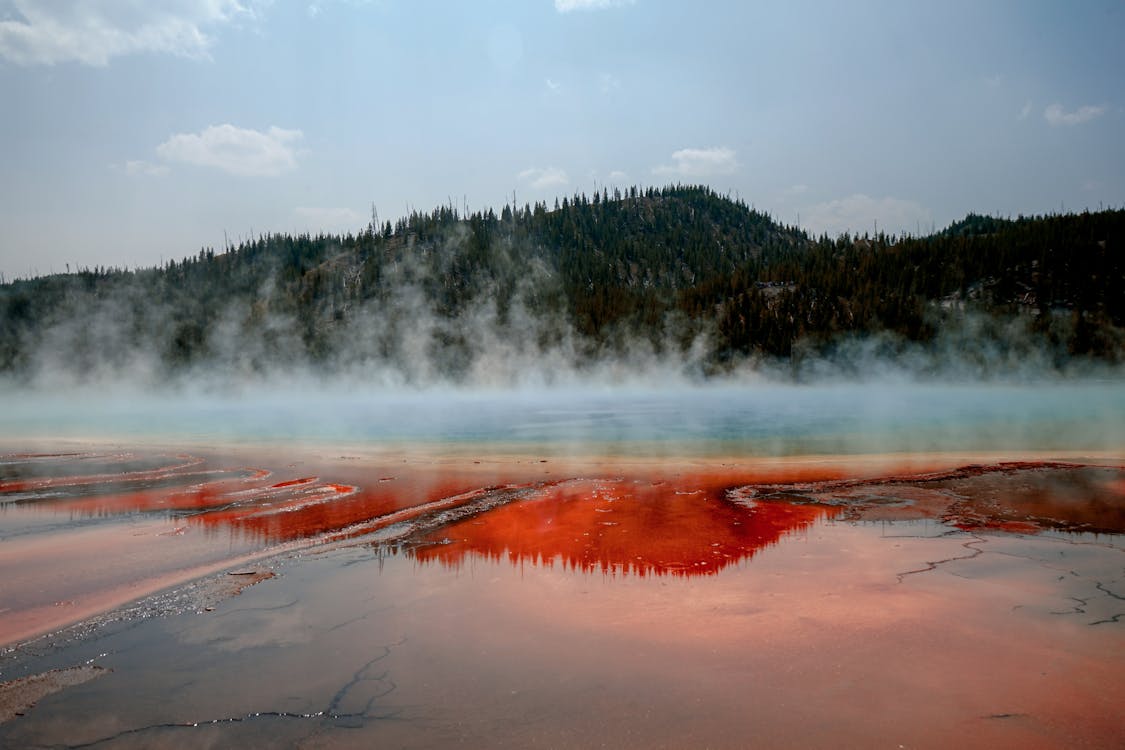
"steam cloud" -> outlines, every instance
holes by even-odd
[[[113,295],[73,294],[38,328],[18,374],[7,376],[7,386],[49,390],[74,387],[214,390],[221,391],[300,382],[380,389],[474,388],[495,389],[592,386],[674,386],[718,384],[861,382],[1044,382],[1078,378],[1121,379],[1120,365],[1070,357],[1061,345],[1052,345],[1023,318],[1003,320],[965,313],[941,322],[936,340],[921,345],[886,334],[841,339],[828,348],[798,344],[791,359],[747,358],[717,365],[710,331],[669,316],[657,340],[620,328],[596,343],[578,334],[562,310],[544,312],[541,296],[551,283],[545,268],[529,268],[515,296],[501,305],[487,288],[472,296],[454,317],[438,311],[421,286],[416,272],[402,270],[383,296],[351,305],[339,320],[323,315],[313,348],[301,334],[310,323],[271,303],[280,292],[269,278],[250,299],[222,303],[205,326],[193,328],[173,303],[147,298],[144,286],[120,286]],[[169,366],[169,354],[182,336],[198,336],[192,343],[203,355],[189,364]]]
[[[433,292],[449,279],[441,262],[413,263],[390,263],[376,296],[321,295],[332,306],[310,319],[294,313],[274,275],[243,296],[215,303],[206,325],[194,326],[172,296],[154,299],[150,283],[120,284],[110,293],[78,288],[34,328],[36,340],[21,341],[24,361],[0,383],[6,406],[0,438],[160,435],[176,439],[377,441],[528,441],[566,451],[596,442],[681,453],[707,441],[754,454],[1003,449],[1118,450],[1125,444],[1125,393],[1120,365],[1070,357],[1020,317],[1003,320],[961,312],[933,322],[941,328],[934,341],[919,345],[886,335],[838,340],[831,348],[798,345],[790,359],[717,360],[712,330],[669,315],[655,337],[619,327],[595,342],[579,333],[561,304],[550,302],[558,282],[544,265],[507,269],[521,279],[508,298],[485,278],[449,296],[456,309],[442,309]],[[197,356],[176,363],[177,345],[190,344]],[[495,247],[499,265],[515,263]],[[344,285],[356,276],[345,268]]]

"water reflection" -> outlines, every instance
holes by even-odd
[[[540,489],[529,498],[490,510],[486,516],[467,518],[424,537],[422,544],[409,550],[416,559],[457,568],[471,555],[518,564],[553,565],[557,561],[567,568],[588,573],[691,576],[712,575],[791,534],[800,533],[817,520],[838,512],[825,506],[762,502],[747,508],[728,501],[718,489],[666,482],[573,480]]]
[[[413,523],[422,541],[410,552],[418,559],[457,567],[468,553],[516,562],[553,563],[556,559],[572,569],[610,573],[694,575],[713,574],[825,516],[838,513],[825,505],[780,503],[737,504],[729,499],[731,489],[747,477],[716,472],[641,479],[544,479],[546,462],[501,465],[468,473],[458,468],[422,466],[364,467],[349,475],[334,467],[334,479],[308,474],[286,474],[187,455],[155,456],[130,454],[9,455],[0,489],[0,507],[52,519],[64,514],[72,520],[157,515],[190,529],[262,546],[331,535],[334,539],[370,534],[388,526]],[[472,505],[465,518],[448,525],[443,513]]]
[[[277,482],[271,480],[271,470],[217,465],[201,457],[187,455],[87,454],[25,454],[0,457],[4,472],[0,487],[0,506],[6,514],[23,516],[26,527],[29,516],[47,520],[64,515],[75,521],[154,515],[169,519],[199,521],[213,514],[225,514],[228,524],[243,515],[294,506],[304,500],[355,491],[350,487],[322,484],[314,477]]]
[[[224,536],[237,543],[261,546],[318,538],[331,533],[336,538],[359,535],[427,513],[437,504],[443,511],[470,501],[481,491],[510,486],[517,475],[526,482],[528,471],[502,467],[490,472],[435,467],[424,463],[392,466],[368,464],[350,471],[335,466],[328,470],[332,477],[304,473],[294,465],[279,470],[237,465],[212,457],[127,454],[24,454],[0,456],[4,472],[0,482],[0,513],[10,522],[0,529],[0,538],[37,529],[57,531],[60,517],[76,525],[102,520],[109,521],[143,517],[158,518],[180,524],[182,530],[197,529],[207,537]]]
[[[206,537],[260,546],[310,539],[360,537],[393,525],[406,530],[399,535],[418,543],[409,550],[418,559],[455,567],[470,553],[519,563],[552,564],[557,560],[571,569],[640,575],[711,575],[821,518],[839,512],[823,505],[780,503],[736,504],[728,494],[745,476],[716,472],[635,479],[547,479],[547,462],[503,463],[489,469],[424,465],[364,466],[350,473],[334,466],[331,479],[292,468],[286,473],[186,455],[118,454],[12,455],[4,459],[5,477],[0,483],[0,507],[6,515],[23,514],[20,534],[30,531],[38,518],[44,532],[56,531],[60,515],[74,523],[148,516],[170,520],[178,534],[198,529]],[[460,509],[462,518],[451,523],[449,513]]]
[[[539,564],[558,560],[575,570],[634,573],[712,573],[824,517],[899,519],[936,518],[958,528],[1034,533],[1043,528],[1114,533],[1125,531],[1125,471],[1120,466],[1054,462],[977,464],[928,473],[851,478],[795,466],[772,474],[762,464],[682,472],[651,466],[618,478],[575,478],[575,469],[542,461],[498,461],[482,467],[479,461],[362,462],[355,465],[260,467],[216,457],[134,452],[96,453],[0,454],[0,514],[8,521],[0,531],[0,539],[36,528],[57,529],[60,517],[75,523],[148,516],[246,544],[263,546],[332,535],[335,539],[366,535],[392,524],[413,523],[422,543],[412,552],[418,559],[456,566],[470,553]],[[612,477],[612,464],[599,469]]]
[[[656,462],[604,457],[575,458],[425,453],[301,460],[274,452],[194,455],[138,451],[0,455],[0,565],[6,573],[0,614],[0,642],[8,642],[72,622],[83,616],[221,568],[277,552],[278,545],[303,546],[348,540],[401,549],[415,561],[455,570],[477,558],[518,566],[531,565],[612,576],[712,576],[824,520],[896,522],[930,518],[949,532],[1030,536],[1044,532],[1125,533],[1125,470],[1115,462],[1057,463],[909,464],[881,459],[866,469],[858,462],[679,459]]]

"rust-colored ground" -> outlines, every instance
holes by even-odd
[[[228,450],[223,453],[116,449],[84,446],[77,450],[6,453],[0,466],[0,520],[5,537],[0,545],[0,566],[5,572],[0,610],[0,644],[10,644],[47,632],[176,584],[287,549],[385,534],[408,543],[415,558],[457,567],[467,554],[615,573],[688,575],[713,574],[823,517],[859,520],[936,518],[962,529],[985,528],[1030,533],[1046,528],[1122,533],[1125,528],[1125,471],[1103,458],[1049,462],[1040,457],[924,455],[772,459],[716,457],[667,459],[510,454],[477,456],[426,449],[344,455],[309,451]]]
[[[494,746],[1119,747],[1124,736],[1121,561],[1125,475],[1119,457],[1066,455],[913,455],[768,459],[740,457],[644,458],[414,450],[127,451],[87,448],[9,454],[0,463],[0,641],[10,644],[203,575],[191,617],[158,619],[105,636],[67,671],[36,666],[5,682],[12,719],[0,726],[0,744],[137,746]],[[267,556],[314,546],[326,554],[294,561],[254,564]],[[59,646],[59,659],[87,646]]]

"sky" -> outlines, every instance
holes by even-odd
[[[785,2],[621,0],[306,0],[299,2],[252,0],[0,0],[0,272],[7,280],[89,266],[147,267],[270,232],[357,232],[377,213],[380,222],[451,203],[460,209],[499,208],[614,187],[704,183],[814,234],[875,231],[925,233],[973,212],[1009,216],[1125,206],[1125,3],[1114,1]]]

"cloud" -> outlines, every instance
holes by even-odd
[[[564,170],[554,167],[549,167],[544,169],[536,168],[530,168],[522,171],[517,176],[520,181],[528,183],[533,189],[542,189],[566,185],[569,181],[567,174]]]
[[[914,233],[920,226],[929,227],[932,221],[931,213],[915,201],[890,197],[876,198],[858,193],[847,197],[817,204],[803,211],[803,227],[814,234],[826,233],[832,237],[847,232],[863,234],[874,231],[876,222],[879,230],[891,233]]]
[[[555,81],[548,77],[545,80],[545,84],[550,92],[558,92],[561,87],[561,83]]]
[[[699,149],[691,148],[678,150],[672,154],[673,165],[659,165],[652,170],[654,174],[666,176],[697,177],[731,174],[738,170],[739,165],[734,150],[724,147]]]
[[[1103,106],[1086,105],[1072,112],[1065,111],[1059,103],[1053,103],[1045,108],[1044,117],[1051,126],[1059,126],[1064,125],[1069,126],[1081,124],[1088,122],[1103,114],[1107,109]]]
[[[782,192],[784,196],[795,196],[803,194],[807,192],[809,188],[807,184],[795,184],[785,188]]]
[[[993,75],[983,78],[984,85],[988,88],[996,89],[1001,87],[1003,85],[1004,79],[1001,74],[998,73]]]
[[[623,183],[628,181],[628,175],[624,171],[618,170],[613,170],[607,175],[606,180],[612,184],[615,183]]]
[[[103,67],[114,57],[142,53],[161,53],[193,58],[205,58],[212,41],[205,29],[234,22],[241,18],[253,18],[255,13],[251,5],[237,0],[175,0],[171,2],[122,2],[118,0],[53,0],[49,3],[30,0],[11,0],[12,17],[0,21],[0,57],[20,65],[49,65],[71,62]]]
[[[176,134],[157,147],[157,153],[163,160],[216,168],[237,176],[275,176],[296,167],[296,154],[292,146],[304,136],[301,131],[271,127],[265,133],[228,124],[207,127],[199,133]]]
[[[1018,116],[1019,121],[1026,120],[1029,115],[1031,114],[1033,106],[1031,101],[1029,100],[1022,107]]]
[[[616,7],[621,7],[633,4],[636,0],[555,0],[554,4],[557,11],[561,13],[566,13],[574,11],[599,10]]]
[[[301,206],[294,209],[294,214],[303,227],[307,227],[315,231],[324,230],[343,230],[350,229],[355,230],[363,226],[370,218],[359,212],[345,207],[317,207]]]
[[[124,168],[127,175],[134,176],[162,176],[168,173],[169,169],[166,165],[156,164],[142,160],[130,160],[125,163]]]

